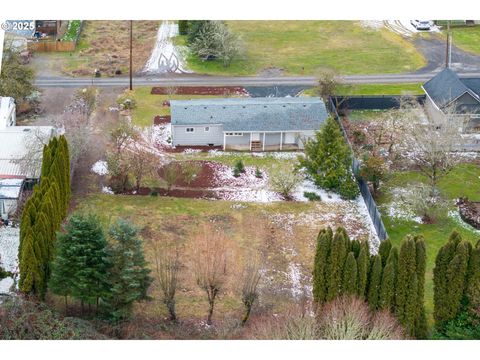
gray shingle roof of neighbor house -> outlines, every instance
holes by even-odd
[[[469,93],[474,98],[480,102],[480,79],[474,78],[466,79],[460,78],[455,72],[448,68],[446,68],[432,78],[423,85],[425,91],[436,104],[437,106],[442,107],[446,106],[454,100],[465,93]]]
[[[172,125],[182,125],[223,124],[223,131],[283,131],[306,130],[317,130],[329,115],[323,101],[319,98],[297,97],[286,97],[284,98],[227,98],[183,100],[174,100],[170,101],[171,111],[171,119]]]

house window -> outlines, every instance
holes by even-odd
[[[210,127],[206,126],[208,127],[205,127],[204,130],[205,132],[209,132],[210,131]]]
[[[188,133],[189,132],[191,132],[189,133],[194,132],[194,128],[187,128],[184,130]]]
[[[243,136],[243,133],[239,132],[228,132],[224,134],[227,136]]]

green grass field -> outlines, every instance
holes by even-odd
[[[375,30],[363,28],[359,22],[347,21],[227,21],[230,28],[242,37],[245,49],[243,57],[233,61],[230,67],[225,67],[218,61],[202,61],[191,55],[188,60],[188,64],[191,69],[200,73],[231,75],[253,75],[264,69],[273,67],[282,69],[286,75],[315,75],[326,69],[334,69],[342,74],[399,73],[413,71],[426,64],[425,60],[412,44],[398,35],[386,29]],[[183,43],[179,38],[176,43]]]
[[[170,115],[170,107],[162,105],[165,100],[181,100],[211,97],[219,97],[217,96],[191,95],[178,95],[174,94],[170,95],[151,95],[151,87],[138,87],[133,90],[131,95],[136,102],[136,107],[132,112],[132,120],[134,124],[143,127],[153,125],[153,118],[158,115],[163,116]]]
[[[412,95],[421,95],[424,93],[421,87],[424,83],[401,83],[399,84],[366,84],[344,85],[340,85],[335,93],[338,95]],[[318,87],[313,87],[302,92],[302,95],[307,96],[318,96]]]
[[[453,44],[466,51],[476,54],[480,54],[480,26],[476,26],[474,27],[461,27],[453,28],[452,31]]]
[[[446,243],[451,232],[455,230],[459,231],[466,240],[475,241],[480,238],[480,232],[476,231],[468,225],[464,224],[453,218],[448,217],[446,213],[435,224],[420,224],[410,221],[404,221],[397,219],[393,219],[382,213],[382,218],[390,238],[395,245],[399,245],[406,235],[411,234],[419,234],[424,236],[427,247],[427,264],[426,287],[425,298],[426,296],[426,309],[431,323],[433,320],[433,270],[436,255],[441,246]],[[451,204],[450,210],[455,210],[453,200],[457,198],[466,196],[472,200],[480,201],[480,167],[473,164],[461,164],[439,182],[439,186],[442,196],[449,200]],[[384,192],[388,192],[388,189],[399,187],[407,187],[412,184],[418,182],[426,182],[426,178],[421,174],[417,172],[398,172],[393,174],[383,186]],[[385,194],[376,202],[380,205],[384,204],[390,201],[389,196]]]

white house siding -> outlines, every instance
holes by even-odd
[[[211,144],[215,146],[223,146],[223,127],[220,125],[193,125],[189,126],[181,125],[172,125],[172,142],[173,146],[207,146]],[[186,128],[194,128],[194,132],[186,132]],[[205,127],[209,127],[209,131],[205,131]]]
[[[243,133],[243,135],[241,136],[225,136],[226,144],[227,146],[232,145],[239,146],[237,145],[242,145],[249,146],[250,144],[250,133]],[[262,138],[263,137],[260,137],[260,142]]]

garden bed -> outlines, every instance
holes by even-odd
[[[475,228],[480,230],[480,202],[469,201],[467,198],[459,198],[457,203],[459,211],[460,216],[463,221]]]
[[[171,88],[173,87],[152,87],[151,94],[156,95],[171,95],[173,90],[175,95],[220,95],[224,96],[226,95],[247,96],[249,95],[246,89],[242,87],[236,86],[215,86],[211,87],[203,86],[200,87],[186,86]]]

